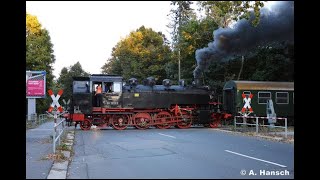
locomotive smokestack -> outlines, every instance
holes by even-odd
[[[195,57],[197,62],[197,66],[194,71],[194,79],[199,78],[203,70],[206,70],[212,61],[226,61],[237,55],[245,55],[259,46],[265,46],[273,43],[284,42],[284,44],[294,44],[294,18],[294,1],[287,1],[283,2],[278,2],[273,5],[270,10],[265,7],[260,9],[260,22],[257,27],[252,27],[251,21],[254,20],[254,16],[252,12],[249,20],[242,19],[235,24],[233,28],[219,28],[213,32],[214,37],[214,41],[209,43],[207,47],[196,50]]]

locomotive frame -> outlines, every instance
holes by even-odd
[[[133,126],[139,129],[146,129],[152,125],[160,129],[166,129],[173,126],[181,129],[188,128],[195,124],[202,124],[209,127],[214,128],[218,127],[222,119],[232,116],[226,113],[222,113],[220,109],[222,104],[218,102],[212,102],[212,95],[208,88],[203,86],[185,86],[183,81],[178,85],[171,85],[170,80],[166,79],[163,81],[163,85],[156,85],[154,80],[151,76],[145,80],[143,85],[138,85],[136,79],[132,78],[128,83],[123,82],[123,77],[116,75],[93,74],[88,77],[73,77],[72,100],[70,112],[64,116],[70,122],[75,122],[75,128],[79,123],[82,130],[89,130],[93,124],[101,128],[110,126],[118,130],[124,130],[129,126]],[[95,88],[98,84],[102,84],[103,103],[103,107],[96,107]]]

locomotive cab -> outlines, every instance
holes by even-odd
[[[99,107],[110,108],[114,108],[121,107],[122,85],[123,87],[122,77],[114,75],[103,75],[98,74],[94,75],[91,75],[90,78],[91,87],[92,99],[92,105],[93,107],[97,107],[97,99],[95,95],[95,91],[97,86],[100,84],[102,85],[102,105]]]
[[[72,99],[71,112],[78,113],[89,114],[91,113],[92,105],[92,97],[90,87],[90,79],[87,77],[75,77],[73,78],[72,91]]]

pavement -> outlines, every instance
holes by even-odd
[[[182,179],[228,179],[232,178],[241,179],[274,179],[290,179],[294,178],[294,144],[272,141],[262,138],[254,136],[247,136],[243,134],[234,134],[227,131],[220,132],[216,129],[197,127],[186,129],[179,129],[175,128],[165,129],[150,128],[146,130],[138,130],[132,127],[122,131],[114,130],[108,127],[100,130],[81,131],[80,129],[75,130],[76,132],[74,147],[74,154],[69,165],[67,179],[102,179],[106,178],[115,179]],[[270,175],[261,174],[261,172],[279,172],[279,175]]]
[[[74,135],[74,130],[73,132],[74,127],[69,127],[66,129],[68,133],[67,136],[67,140],[66,144],[69,151],[61,151],[68,160],[59,162],[54,160],[53,158],[47,158],[53,156],[53,150],[52,137],[54,124],[53,120],[42,124],[36,128],[27,130],[26,133],[26,179],[66,179],[66,175],[72,147],[73,143]]]
[[[67,147],[68,150],[60,152],[67,158],[63,161],[56,161],[49,157],[53,155],[52,135],[53,133],[54,122],[50,121],[43,124],[34,129],[30,129],[26,131],[26,179],[67,179],[68,167],[70,165],[73,148],[73,144],[75,137],[74,130],[74,126],[67,127],[66,141],[62,143],[64,143]],[[266,139],[273,138],[277,137],[266,137],[259,135],[257,136]],[[219,131],[230,132],[226,130],[214,129]],[[243,134],[242,132],[238,134]]]

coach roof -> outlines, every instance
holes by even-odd
[[[90,80],[93,81],[109,82],[122,81],[123,77],[118,75],[114,75],[100,74],[94,74],[90,75]]]
[[[281,82],[263,81],[229,81],[225,84],[224,89],[225,90],[235,87],[237,90],[277,90],[294,91],[294,82]]]

